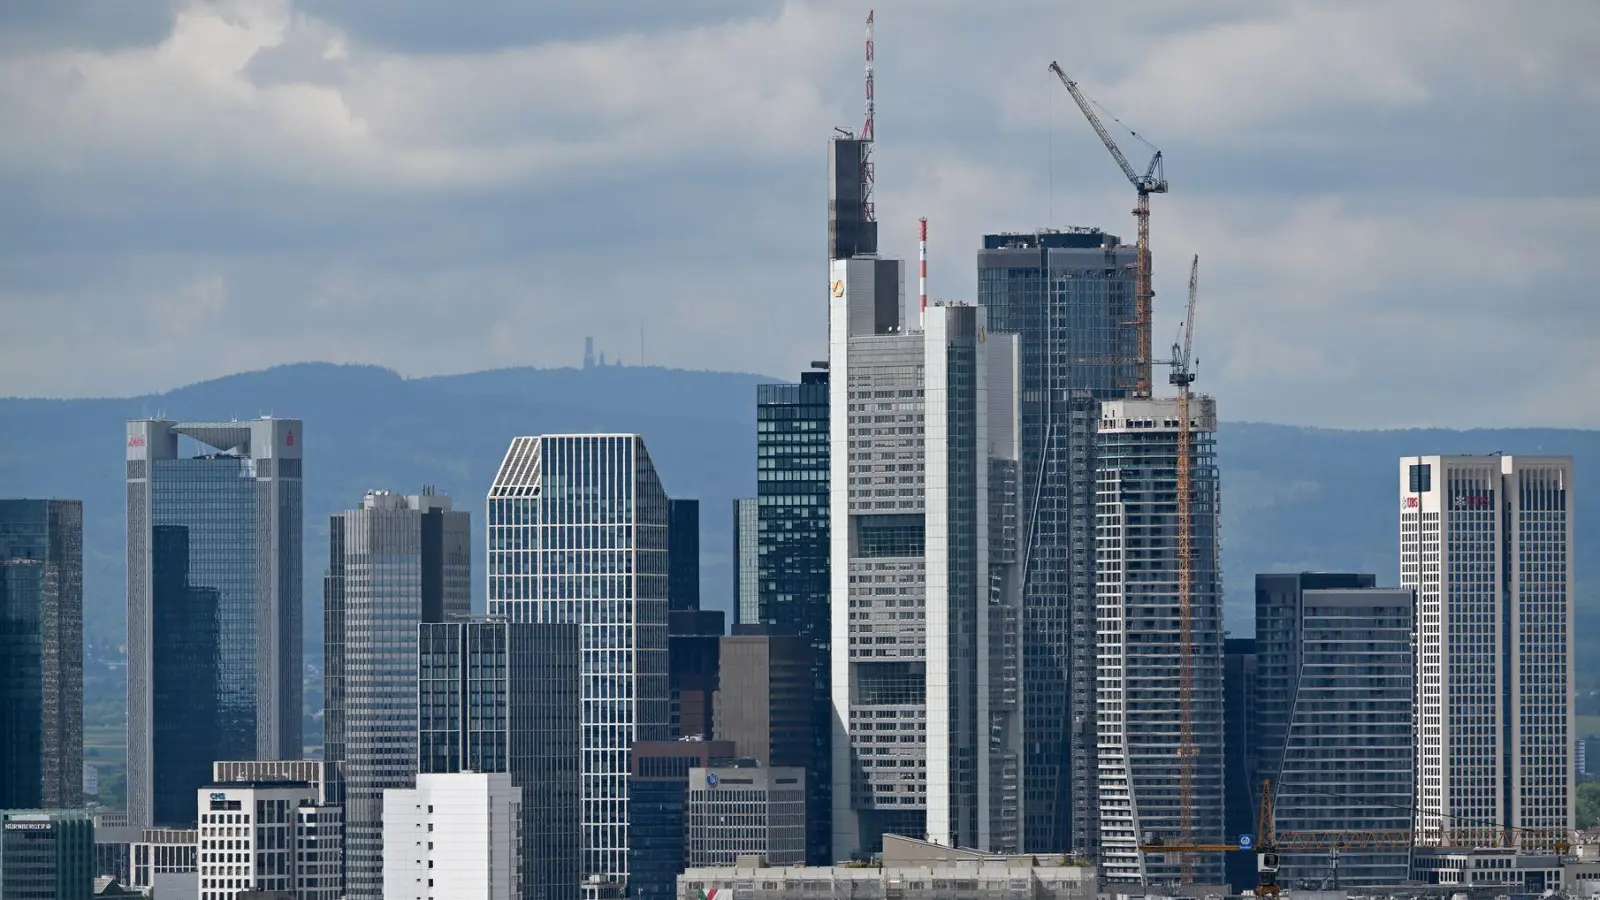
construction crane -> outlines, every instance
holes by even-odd
[[[1337,883],[1337,862],[1340,851],[1350,849],[1410,849],[1415,841],[1412,831],[1317,831],[1278,833],[1275,824],[1273,783],[1268,779],[1263,781],[1255,839],[1252,845],[1206,844],[1151,842],[1139,845],[1142,853],[1175,853],[1184,854],[1207,853],[1253,852],[1256,858],[1257,882],[1254,893],[1256,897],[1277,897],[1281,891],[1277,881],[1281,852],[1328,852],[1334,868],[1333,879]]]
[[[1192,440],[1190,410],[1190,387],[1196,379],[1192,358],[1192,343],[1197,297],[1198,254],[1191,263],[1182,345],[1173,344],[1169,382],[1178,388],[1178,447],[1176,464],[1178,589],[1180,628],[1180,736],[1178,750],[1180,773],[1179,795],[1180,811],[1180,832],[1187,841],[1192,833],[1194,771],[1198,750],[1193,741],[1193,699],[1192,611],[1193,577],[1192,542]],[[1186,855],[1180,862],[1185,883],[1193,880],[1189,859]]]
[[[1135,398],[1151,398],[1151,331],[1153,291],[1151,277],[1149,222],[1149,194],[1169,192],[1169,182],[1165,179],[1162,153],[1136,134],[1134,136],[1153,150],[1154,154],[1146,170],[1142,175],[1136,171],[1094,111],[1092,102],[1055,61],[1051,61],[1049,68],[1061,81],[1137,192],[1138,198],[1134,213],[1137,225],[1135,300],[1135,324],[1138,344],[1136,363]]]

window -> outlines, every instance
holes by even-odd
[[[1431,491],[1431,465],[1425,464],[1414,464],[1409,467],[1409,492],[1414,493],[1419,493]]]

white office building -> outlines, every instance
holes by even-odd
[[[962,304],[930,305],[922,332],[905,329],[897,261],[859,258],[832,261],[830,336],[831,689],[835,731],[832,738],[833,851],[837,860],[877,853],[885,833],[1005,853],[1019,850],[1021,820],[1017,629],[1020,607],[1017,572],[1017,341],[1013,335],[986,334],[980,308]]]
[[[419,774],[415,788],[385,790],[383,812],[383,897],[387,900],[506,900],[520,896],[520,834],[522,790],[514,786],[509,773]]]
[[[198,793],[198,844],[199,900],[233,900],[242,891],[275,891],[289,894],[297,900],[340,900],[343,884],[342,807],[319,804],[319,786],[308,782],[284,781],[257,781],[249,782],[219,782],[202,787]]]
[[[491,486],[488,501],[488,613],[515,621],[581,625],[581,716],[583,740],[580,767],[582,806],[583,872],[589,879],[619,887],[627,880],[629,747],[634,741],[667,740],[669,725],[668,646],[668,499],[642,438],[628,433],[515,437]]]
[[[1218,854],[1194,854],[1186,861],[1176,853],[1141,853],[1139,846],[1147,837],[1170,843],[1220,844],[1224,838],[1224,764],[1222,591],[1218,540],[1220,489],[1215,452],[1216,410],[1213,399],[1196,395],[1191,401],[1190,565],[1191,597],[1187,641],[1180,603],[1180,552],[1178,496],[1179,402],[1176,398],[1104,401],[1096,443],[1098,711],[1100,866],[1106,880],[1121,883],[1222,882],[1222,862]],[[1180,795],[1185,755],[1191,756],[1187,805]],[[1181,722],[1187,709],[1187,735]]]
[[[1570,457],[1426,456],[1400,458],[1399,471],[1401,583],[1418,591],[1418,844],[1439,847],[1500,847],[1514,840],[1517,850],[1544,850],[1567,838],[1574,823],[1572,605],[1572,461]]]

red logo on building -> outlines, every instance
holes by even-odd
[[[295,437],[293,432],[286,432],[286,445],[292,447],[295,443]]]
[[[1403,506],[1404,509],[1415,509],[1419,507],[1419,498],[1415,497],[1406,497]]]
[[[134,447],[143,447],[146,443],[144,438],[140,436],[133,436],[129,438],[127,446],[131,448]]]

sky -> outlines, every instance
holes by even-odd
[[[861,127],[864,3],[800,0],[572,0],[19,0],[0,7],[0,396],[126,396],[281,363],[312,360],[382,364],[414,377],[508,366],[576,366],[587,335],[613,360],[790,377],[826,351],[826,143],[834,127]],[[917,217],[929,217],[930,294],[972,301],[981,234],[1091,224],[1133,240],[1133,192],[1047,65],[1054,59],[1110,113],[1163,150],[1172,192],[1152,199],[1157,351],[1178,334],[1191,255],[1201,256],[1195,340],[1200,389],[1217,396],[1223,419],[1348,427],[1600,426],[1600,318],[1593,264],[1600,249],[1600,3],[1556,0],[1528,10],[1493,0],[1372,2],[877,0],[877,207],[885,254],[914,261]],[[1109,122],[1141,169],[1149,150]]]

